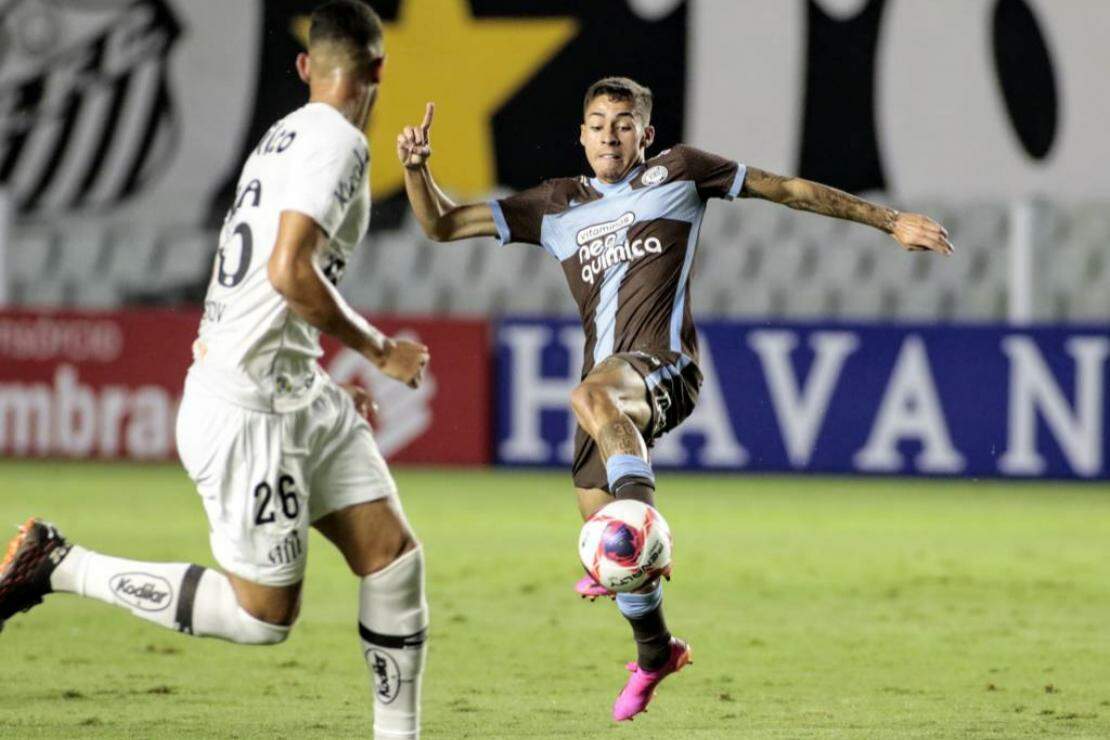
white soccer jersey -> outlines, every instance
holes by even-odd
[[[312,217],[328,236],[328,244],[315,258],[324,276],[336,284],[350,255],[369,227],[370,201],[368,181],[369,157],[366,137],[330,105],[311,102],[273,125],[245,162],[231,208],[220,234],[220,244],[206,298],[190,377],[221,398],[252,409],[282,413],[302,408],[313,400],[321,389],[319,332],[293,312],[268,280],[267,265],[277,238],[280,213],[294,210]]]

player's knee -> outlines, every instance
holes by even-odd
[[[233,593],[239,612],[260,623],[274,625],[289,630],[299,616],[301,601],[301,593],[300,584],[288,587],[276,587],[262,586],[238,580]]]
[[[292,620],[287,624],[278,624],[255,617],[241,607],[237,611],[233,638],[236,643],[248,645],[271,645],[280,643],[286,640],[292,628]]]
[[[582,426],[588,430],[594,425],[593,423],[599,414],[606,408],[614,404],[609,389],[599,384],[587,381],[580,384],[571,391],[571,405],[577,419]]]
[[[376,574],[388,568],[412,551],[419,548],[419,543],[411,532],[407,529],[403,529],[394,536],[381,543],[382,546],[377,548],[369,554],[365,565],[357,575],[364,576]],[[422,559],[422,552],[415,558]]]
[[[382,527],[373,529],[372,534],[361,538],[358,545],[348,549],[345,553],[351,572],[356,576],[361,578],[369,576],[387,568],[404,555],[419,547],[419,543],[405,522],[399,521],[397,526]]]
[[[572,410],[580,424],[584,421],[583,417],[588,415],[589,397],[590,392],[586,384],[582,383],[575,387],[570,394],[570,401]]]

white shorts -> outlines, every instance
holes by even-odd
[[[330,380],[309,407],[283,414],[254,411],[215,397],[196,382],[188,380],[178,415],[176,429],[178,452],[203,501],[210,526],[210,542],[215,559],[224,570],[249,581],[270,586],[292,585],[304,579],[309,525],[329,513],[359,503],[389,498],[399,512],[395,483],[374,440],[369,424],[359,416],[349,395]]]

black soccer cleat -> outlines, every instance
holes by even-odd
[[[19,612],[24,612],[41,603],[45,595],[52,592],[50,577],[54,570],[71,549],[64,537],[53,525],[36,518],[32,518],[19,528],[19,534],[10,541],[4,560],[0,565],[0,631],[7,619]]]

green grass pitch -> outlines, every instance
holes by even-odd
[[[650,711],[630,725],[614,726],[608,715],[633,650],[628,629],[611,603],[582,603],[570,589],[576,577],[576,512],[565,474],[400,469],[397,474],[408,515],[427,546],[432,624],[424,709],[425,738],[492,738],[1109,737],[1110,723],[1110,487],[1098,486],[660,475],[660,503],[676,536],[675,578],[667,588],[667,612],[672,629],[695,646],[695,665],[664,683]],[[272,648],[248,648],[166,632],[113,607],[60,594],[11,621],[0,637],[0,737],[356,737],[370,734],[369,680],[357,648],[355,583],[329,544],[313,535],[302,617],[288,642]],[[211,565],[203,512],[184,474],[177,467],[6,462],[0,465],[0,523],[16,525],[32,513],[52,518],[72,540],[105,552],[142,559],[187,560]]]

